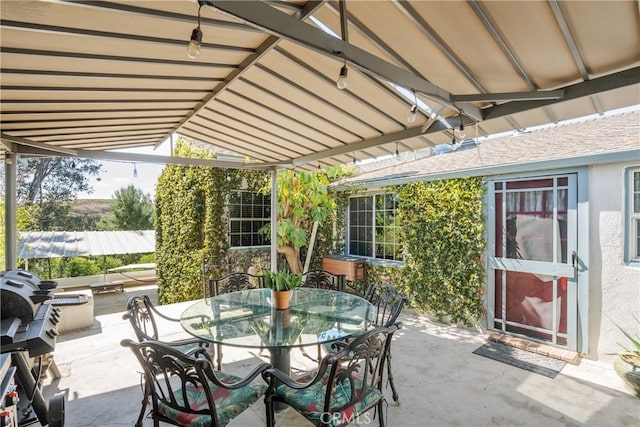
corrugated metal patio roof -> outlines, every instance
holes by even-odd
[[[640,103],[640,21],[637,1],[344,1],[201,1],[202,52],[195,61],[186,57],[186,44],[197,21],[197,1],[60,1],[5,1],[1,3],[0,53],[1,69],[1,136],[3,149],[21,155],[54,155],[141,160],[133,154],[122,157],[107,152],[112,149],[158,145],[176,133],[252,159],[266,166],[312,168],[417,149],[451,141],[453,128],[478,122],[481,136],[569,119]],[[347,89],[339,90],[334,83],[344,63],[349,69]],[[411,124],[407,120],[414,90],[419,101],[418,119]],[[448,121],[433,120],[434,111]],[[332,30],[338,37],[330,36],[322,27]],[[408,98],[394,88],[403,87]]]
[[[355,174],[336,183],[337,188],[377,188],[419,181],[427,181],[465,176],[488,176],[509,173],[520,173],[526,171],[537,171],[555,168],[584,166],[598,162],[609,162],[629,160],[640,161],[640,110],[637,111],[543,129],[520,135],[488,139],[469,149],[414,160],[410,153],[393,158],[360,166]]]
[[[17,258],[24,259],[84,256],[94,256],[128,254],[147,253],[155,253],[155,230],[144,230],[142,231],[98,231],[64,232],[41,231],[19,232]]]

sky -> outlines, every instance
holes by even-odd
[[[89,184],[94,189],[92,193],[83,192],[78,194],[77,199],[112,199],[116,191],[131,185],[154,197],[157,181],[165,166],[162,164],[104,161],[97,161],[104,166],[99,180],[94,177],[90,177]],[[131,149],[115,150],[113,151],[157,155],[170,155],[170,145],[167,140],[155,150],[151,147]],[[134,176],[134,164],[137,171],[137,176]]]

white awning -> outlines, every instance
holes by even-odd
[[[43,231],[23,232],[19,233],[17,258],[26,259],[83,256],[92,256],[149,253],[155,252],[155,230],[144,230],[142,231],[99,231],[59,232]]]

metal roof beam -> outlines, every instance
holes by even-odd
[[[258,163],[248,163],[232,161],[226,161],[196,158],[192,158],[133,153],[115,152],[107,152],[91,150],[77,150],[77,157],[101,160],[106,160],[130,162],[140,162],[160,164],[172,164],[190,166],[199,166],[214,167],[234,169],[268,169],[269,165]]]
[[[444,103],[456,110],[463,108],[466,114],[479,121],[483,119],[479,108],[473,105],[454,105],[451,101],[449,92],[408,71],[391,64],[364,50],[334,37],[315,27],[281,12],[262,2],[248,1],[239,2],[233,1],[201,0],[203,3],[246,23],[282,38],[301,45],[342,62],[345,59],[365,73],[369,73],[408,89],[412,89],[439,102]]]
[[[488,108],[483,111],[485,120],[501,117],[551,105],[557,103],[571,100],[621,88],[637,84],[640,84],[640,67],[636,67],[598,78],[568,86],[564,88],[564,96],[559,99],[537,100],[518,102],[511,102]]]
[[[559,99],[552,99],[510,102],[492,107],[483,110],[485,120],[500,118],[549,105],[582,97],[586,97],[594,94],[640,83],[640,66],[618,73],[579,83],[563,88],[564,96]],[[314,154],[293,159],[292,164],[298,165],[341,154],[349,153],[363,149],[432,133],[452,130],[440,121],[435,121],[429,125],[413,127],[401,131],[322,151]]]
[[[16,144],[18,146],[26,146],[41,149],[47,151],[56,155],[62,155],[75,156],[78,152],[75,150],[61,147],[53,146],[49,144],[42,143],[19,137],[9,135],[3,132],[0,132],[0,139],[2,139],[4,145],[5,141]]]
[[[562,98],[564,94],[564,90],[553,90],[551,91],[517,92],[497,93],[488,93],[461,95],[452,94],[450,99],[454,102],[482,102],[505,101],[541,100],[556,100]]]

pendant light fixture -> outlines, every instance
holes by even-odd
[[[411,106],[409,116],[408,114],[407,120],[409,123],[413,123],[416,121],[417,115],[417,107],[418,109],[417,102],[417,97],[416,93],[414,89],[412,89],[412,90],[414,97],[414,104]]]
[[[459,139],[461,140],[465,138],[466,134],[463,121],[463,112],[461,109],[458,118],[459,116],[460,123],[458,128],[454,129],[455,136]]]
[[[346,60],[345,58],[344,64],[341,68],[340,71],[339,76],[336,82],[336,85],[338,89],[342,90],[346,88],[347,86],[348,68],[346,64]]]
[[[339,0],[339,9],[341,29],[341,33],[343,42],[348,43],[348,30],[347,21],[346,0]],[[336,82],[337,89],[344,90],[347,86],[347,79],[348,75],[347,58],[345,53],[341,52],[344,61],[343,65],[340,70],[339,76]]]
[[[136,163],[134,163],[133,166],[133,177],[136,178],[138,177],[138,173],[136,165]]]
[[[200,4],[198,10],[198,23],[197,27],[193,29],[190,40],[187,47],[187,53],[188,57],[192,59],[196,59],[200,54],[203,34],[200,28],[200,24],[201,10],[202,4]]]
[[[452,140],[450,144],[452,151],[455,151],[459,149],[462,145],[462,140],[457,139],[456,136],[456,130],[455,128],[452,132]]]

